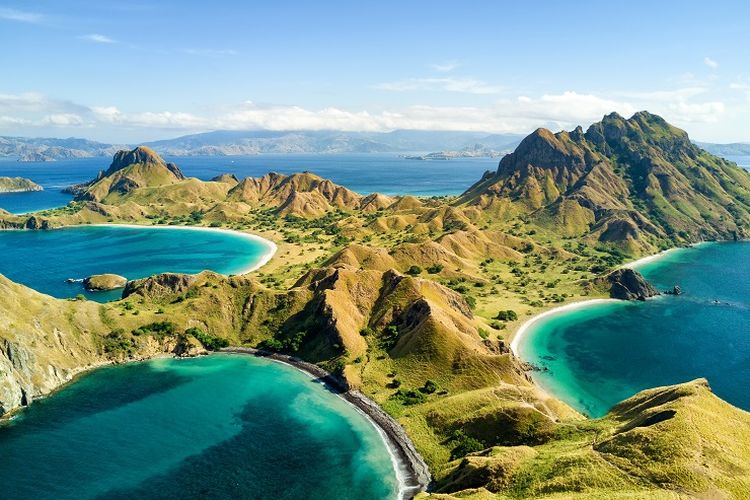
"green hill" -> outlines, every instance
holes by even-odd
[[[686,132],[670,125],[660,117],[641,111],[627,120],[613,112],[584,131],[579,127],[573,131],[554,134],[545,129],[539,129],[524,139],[515,151],[502,159],[496,172],[483,178],[461,197],[461,203],[489,208],[500,199],[512,200],[514,211],[529,220],[568,236],[577,236],[592,242],[609,244],[633,253],[651,252],[659,248],[704,240],[729,239],[747,236],[750,225],[750,174],[733,163],[712,155],[691,143]]]

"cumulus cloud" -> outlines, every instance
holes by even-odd
[[[608,99],[590,94],[580,94],[573,91],[567,91],[560,94],[546,94],[536,98],[524,96],[518,97],[515,103],[507,103],[511,116],[516,115],[564,124],[571,123],[584,123],[593,121],[610,112],[615,111],[627,116],[638,110],[633,105],[627,102]]]
[[[72,113],[64,113],[60,114],[53,114],[44,116],[41,121],[41,125],[49,125],[59,127],[78,127],[84,125],[84,119],[79,115]]]
[[[386,82],[375,85],[375,89],[395,92],[418,91],[439,91],[474,94],[496,94],[504,91],[503,87],[489,84],[485,82],[471,78],[412,78],[409,79],[391,82]]]
[[[99,34],[93,33],[95,34],[89,34],[80,36],[79,39],[87,41],[92,43],[103,44],[113,44],[117,41],[105,35]]]
[[[705,57],[703,61],[705,65],[712,69],[716,69],[719,67],[719,63],[709,57]]]
[[[352,110],[333,107],[314,109],[293,105],[263,104],[247,101],[213,109],[209,112],[201,113],[176,110],[126,111],[114,106],[86,106],[68,101],[53,99],[39,93],[0,94],[0,129],[14,133],[23,128],[31,134],[34,129],[68,129],[74,134],[76,129],[107,129],[111,134],[126,133],[156,136],[165,134],[224,129],[387,131],[396,129],[455,130],[525,133],[542,126],[555,130],[584,126],[613,111],[628,116],[643,108],[659,114],[678,125],[715,123],[728,110],[723,102],[701,98],[704,91],[695,87],[635,94],[606,96],[572,91],[498,98],[483,105],[457,106],[413,105],[375,111],[363,109]]]

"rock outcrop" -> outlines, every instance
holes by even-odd
[[[114,274],[102,274],[98,275],[94,275],[87,277],[83,280],[83,284],[86,289],[90,291],[109,291],[125,287],[128,281],[126,277]]]
[[[638,272],[629,268],[621,268],[607,275],[604,279],[610,286],[610,297],[622,300],[641,300],[658,295],[660,293]]]
[[[163,273],[149,277],[136,280],[128,281],[123,290],[122,298],[126,298],[135,294],[152,299],[161,297],[172,294],[184,293],[196,279],[193,275],[174,273]]]

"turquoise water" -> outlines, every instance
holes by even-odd
[[[175,162],[187,176],[207,180],[223,173],[233,173],[240,178],[248,176],[261,176],[271,171],[287,174],[307,170],[363,194],[374,192],[396,195],[458,195],[480,179],[485,170],[496,170],[498,158],[463,158],[446,161],[423,161],[407,160],[395,154],[269,154],[249,156],[231,156],[164,157],[169,161]],[[87,158],[52,162],[21,163],[14,161],[0,160],[0,176],[20,176],[29,178],[43,186],[46,191],[29,193],[0,194],[0,208],[15,213],[35,211],[66,205],[73,197],[59,192],[63,187],[87,181],[109,166],[112,158]]]
[[[103,226],[77,226],[52,230],[0,231],[0,273],[12,280],[26,285],[36,290],[59,298],[72,297],[80,293],[93,300],[104,301],[119,299],[122,290],[106,292],[86,292],[81,283],[65,283],[68,278],[80,279],[94,274],[111,273],[118,274],[132,280],[164,272],[196,273],[206,269],[225,274],[236,273],[259,261],[268,249],[264,243],[225,231],[198,231],[185,228],[160,227],[156,228],[142,228]]]
[[[533,325],[519,347],[522,358],[549,370],[533,373],[533,377],[545,388],[580,411],[592,416],[602,416],[613,405],[641,390],[651,387],[688,381],[706,376],[715,394],[737,406],[750,411],[750,317],[750,242],[704,244],[693,248],[671,251],[661,258],[637,268],[662,291],[678,284],[684,289],[682,296],[663,296],[644,302],[617,302],[598,305],[550,316]]]
[[[34,403],[14,420],[0,427],[0,498],[76,499],[83,498],[240,498],[271,499],[330,498],[363,500],[393,498],[399,488],[388,451],[374,427],[352,407],[298,370],[270,361],[246,356],[216,355],[185,360],[165,359],[98,369],[44,400]]]

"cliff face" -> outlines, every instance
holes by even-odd
[[[105,361],[98,352],[95,339],[90,332],[94,330],[105,330],[95,304],[63,301],[53,299],[16,284],[0,276],[0,334],[0,415],[17,407],[29,404],[34,398],[46,394],[72,378],[76,373]]]
[[[591,241],[614,245],[635,253],[652,251],[662,242],[693,242],[705,239],[730,239],[747,234],[750,226],[750,174],[732,163],[712,155],[692,144],[685,132],[670,125],[660,117],[642,111],[627,120],[613,112],[584,132],[580,127],[571,132],[552,133],[541,128],[524,139],[515,151],[502,159],[496,172],[483,178],[461,197],[460,203],[490,208],[497,199],[510,199],[516,211],[543,225],[569,236],[581,236]]]

